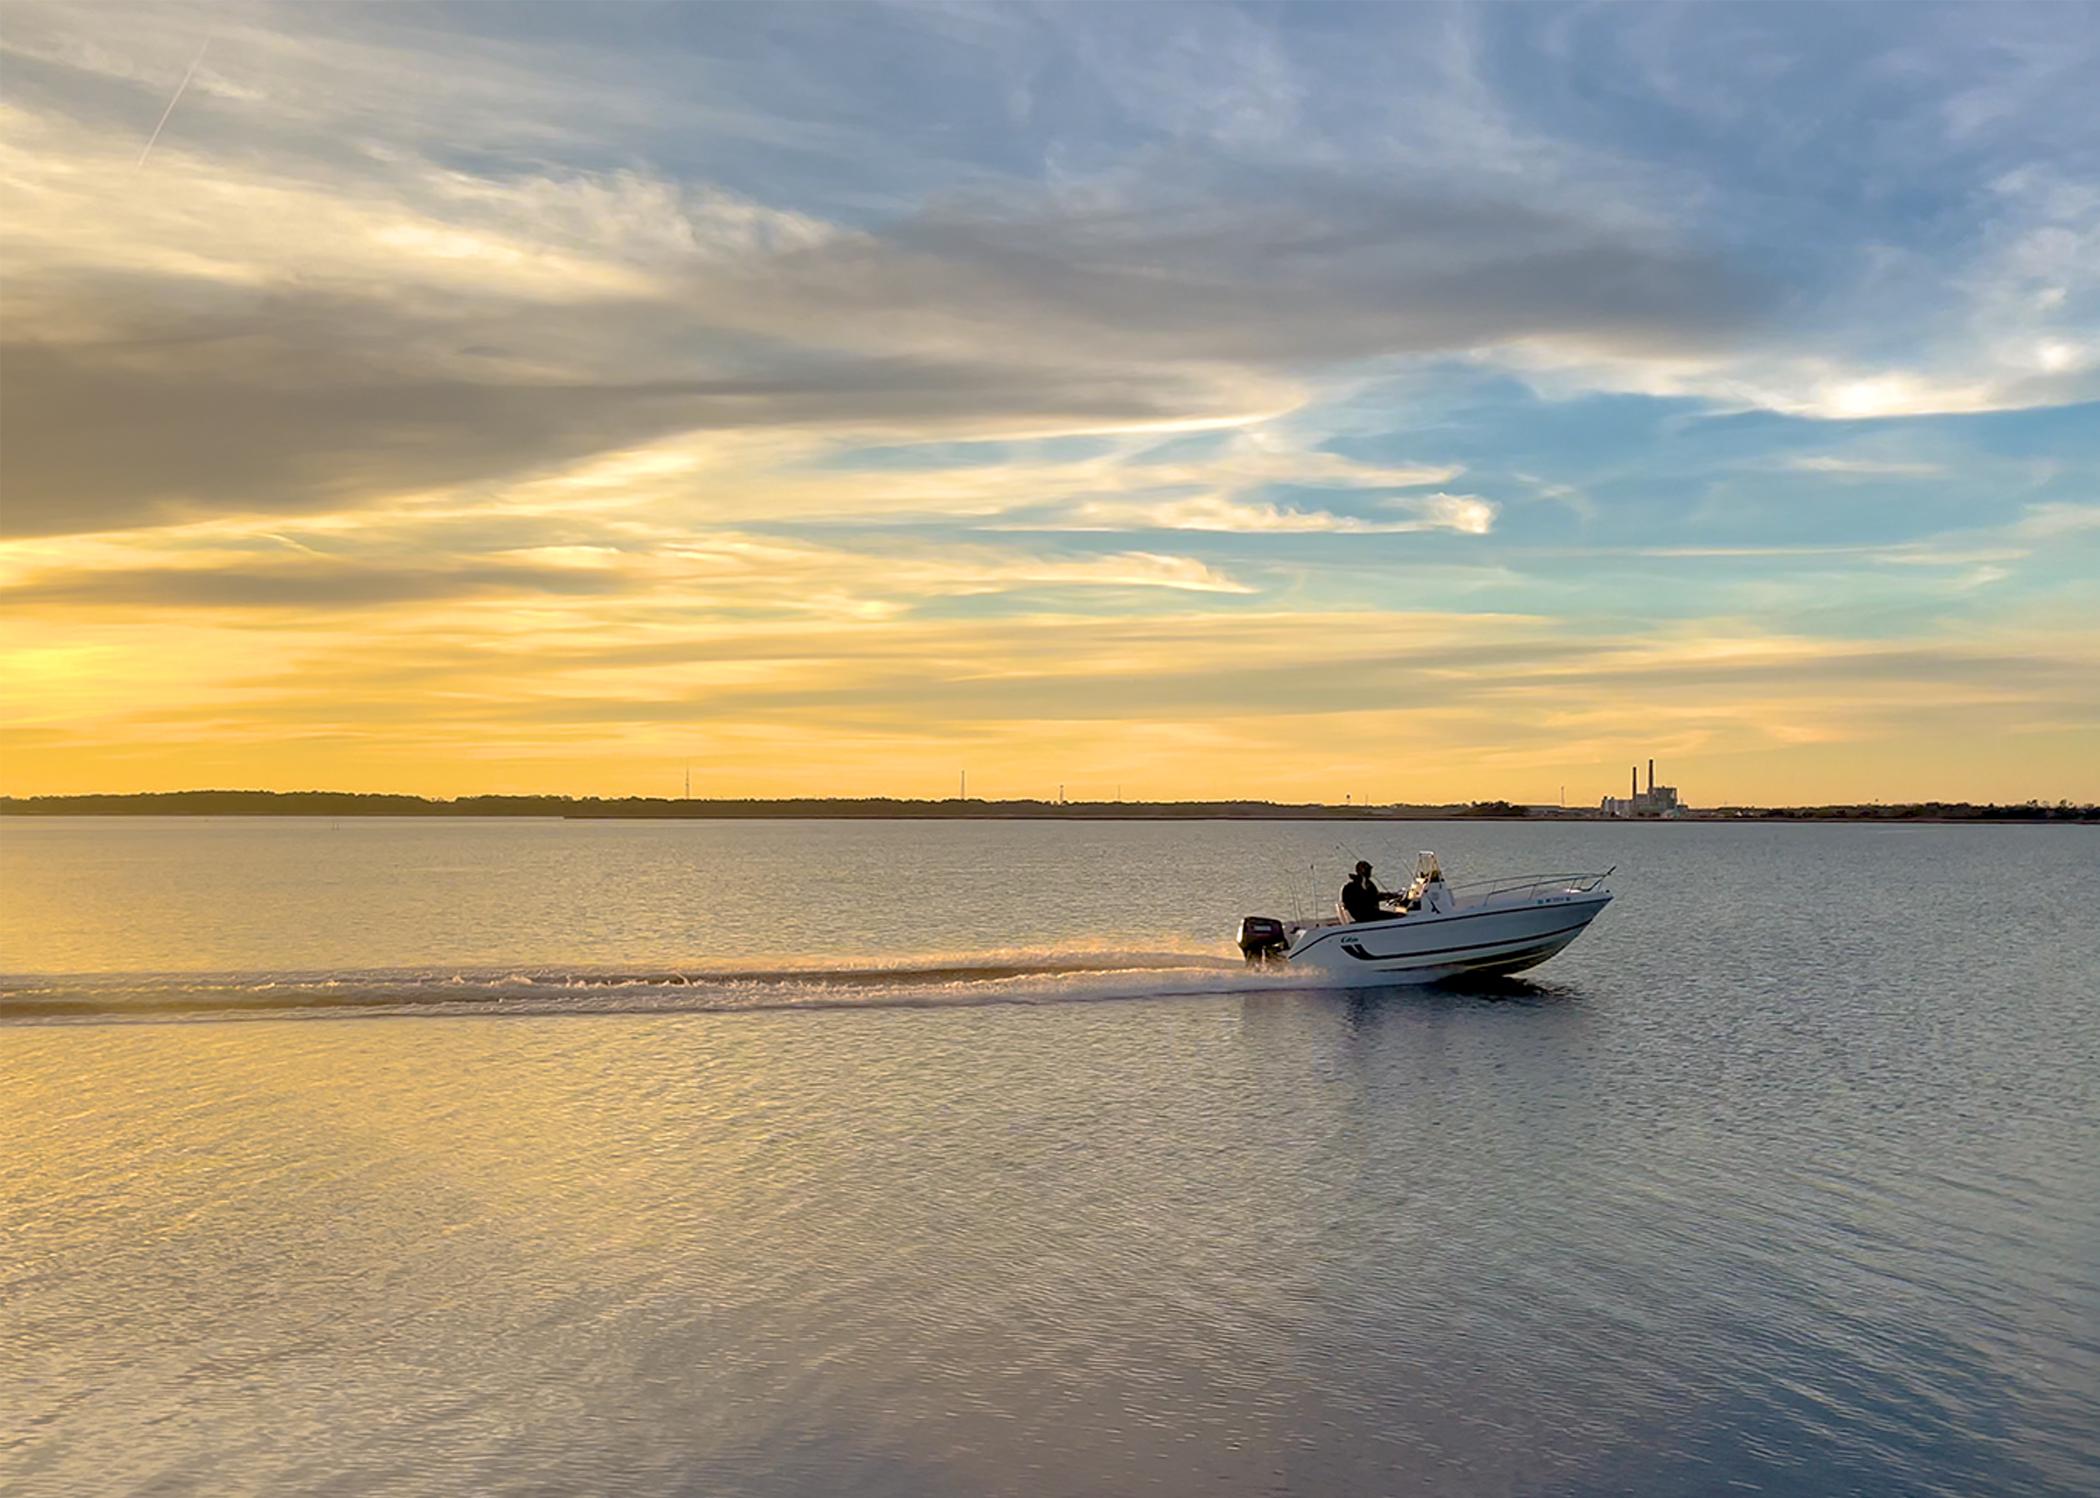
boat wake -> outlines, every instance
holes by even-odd
[[[972,953],[796,967],[667,966],[626,969],[545,966],[334,971],[0,976],[0,1021],[23,1023],[426,1015],[771,1011],[775,1010],[1044,1004],[1153,999],[1315,987],[1305,977],[1251,970],[1234,958],[1181,952],[1090,952],[1080,953]]]

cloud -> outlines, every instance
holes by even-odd
[[[1826,454],[1793,456],[1784,461],[1784,467],[1797,471],[1867,478],[1934,477],[1943,475],[1945,470],[1941,465],[1933,463],[1879,460]]]
[[[136,336],[89,348],[12,343],[0,351],[0,401],[7,409],[4,526],[13,534],[50,534],[177,522],[214,513],[299,513],[388,501],[431,488],[493,482],[582,461],[676,433],[797,428],[856,434],[1102,429],[1178,423],[1222,394],[1221,415],[1239,402],[1221,388],[1199,393],[1170,375],[931,363],[895,358],[801,366],[760,375],[630,381],[602,373],[536,380],[419,365],[408,346],[432,332],[411,314],[367,315],[351,305],[292,303],[260,308],[248,329],[214,322],[149,343]],[[399,339],[402,353],[369,357],[364,345],[375,337]]]
[[[340,610],[539,593],[568,594],[616,592],[617,579],[581,568],[491,564],[426,567],[395,567],[329,562],[274,566],[216,567],[167,566],[100,570],[46,576],[0,588],[0,600],[17,607],[54,606],[93,607],[134,615],[172,609],[290,610],[305,614],[325,614]]]
[[[261,560],[235,551],[154,566],[33,564],[0,588],[0,601],[19,608],[87,610],[133,616],[194,609],[282,612],[319,618],[343,611],[490,600],[552,602],[617,597],[629,608],[672,608],[687,616],[758,611],[773,615],[807,613],[846,619],[890,617],[931,600],[1020,593],[1055,594],[1075,589],[1146,590],[1219,595],[1251,593],[1252,587],[1197,559],[1137,550],[1098,555],[1052,555],[979,545],[853,551],[778,538],[723,533],[702,539],[660,540],[646,548],[564,544],[517,547],[447,564],[405,562],[394,557],[304,555],[292,560]]]
[[[1248,501],[1217,494],[1151,501],[1128,499],[1080,501],[1045,519],[1011,519],[1004,524],[1021,530],[1120,531],[1152,529],[1224,532],[1242,534],[1392,534],[1441,530],[1481,536],[1491,531],[1498,506],[1477,496],[1441,494],[1387,502],[1387,508],[1403,510],[1408,518],[1378,519]]]
[[[904,214],[859,225],[634,168],[473,171],[398,148],[313,159],[315,147],[162,142],[148,174],[135,172],[135,141],[42,92],[0,117],[0,189],[10,213],[7,528],[33,535],[173,521],[216,512],[296,513],[511,477],[683,432],[824,428],[838,436],[1002,435],[1189,427],[1274,415],[1306,399],[1306,372],[1341,362],[1523,341],[1608,354],[1687,348],[1746,325],[1764,297],[1756,278],[1655,228],[1442,182],[1156,154],[1084,183],[1009,183],[932,196]],[[240,104],[257,121],[292,106],[275,94]],[[240,48],[214,44],[214,67],[235,67]]]
[[[2023,539],[2043,541],[2060,539],[2100,529],[2100,502],[2084,503],[2052,502],[2028,506],[2010,528],[2013,534]]]
[[[1705,399],[1831,421],[1857,421],[2068,406],[2100,399],[2100,192],[2043,157],[1967,185],[1976,227],[1966,243],[1925,248],[1870,243],[1842,264],[1811,313],[1735,349],[1715,349],[1693,359],[1599,359],[1588,366],[1590,376],[1624,389]],[[1567,356],[1549,352],[1532,356],[1551,381]],[[2100,44],[2087,44],[2088,64],[2100,60]]]
[[[1360,463],[1297,445],[1279,434],[1254,427],[1202,440],[1206,452],[1190,453],[1191,437],[1134,432],[1103,440],[1084,458],[1054,456],[1040,443],[906,444],[871,450],[816,440],[711,443],[702,448],[671,440],[506,489],[506,508],[554,511],[603,500],[668,516],[691,511],[690,495],[704,491],[713,516],[804,527],[889,527],[996,532],[1207,531],[1221,533],[1395,533],[1441,529],[1483,535],[1491,528],[1498,506],[1476,495],[1404,492],[1453,477],[1455,466]],[[1364,513],[1339,513],[1307,502],[1316,494],[1352,505]]]
[[[13,342],[0,350],[0,400],[8,414],[1,523],[11,534],[53,534],[166,523],[215,512],[293,513],[378,502],[418,489],[483,480],[617,446],[684,424],[704,396],[660,387],[584,387],[446,378],[362,357],[357,347],[368,333],[353,307],[276,305],[243,330],[220,321],[159,344],[120,343],[89,348]]]
[[[1535,341],[1603,352],[1684,351],[1746,326],[1765,300],[1757,279],[1708,254],[1565,211],[1392,180],[1377,181],[1310,170],[1220,172],[1201,163],[1161,160],[1135,179],[1063,191],[996,194],[936,203],[878,233],[843,235],[778,257],[733,290],[738,313],[758,325],[817,319],[876,342],[997,338],[1065,359],[1082,353],[1279,367]]]
[[[1600,390],[1703,402],[1725,411],[1765,411],[1829,422],[1859,422],[2069,406],[2100,400],[2100,365],[2043,367],[2023,359],[2001,363],[1983,356],[1967,338],[1949,335],[1947,351],[1915,365],[1893,368],[1819,355],[1759,353],[1731,356],[1594,357],[1540,345],[1503,350],[1501,357],[1539,391],[1557,399]]]

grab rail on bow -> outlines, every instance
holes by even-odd
[[[1501,895],[1528,893],[1549,889],[1555,892],[1588,893],[1595,891],[1615,869],[1615,865],[1600,873],[1571,873],[1515,876],[1510,878],[1478,880],[1449,884],[1453,894],[1475,902]]]

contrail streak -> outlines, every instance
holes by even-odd
[[[209,44],[209,36],[203,42],[173,94],[139,156],[135,169],[143,166],[204,56]]]

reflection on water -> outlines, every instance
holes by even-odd
[[[2089,1492],[2100,1486],[2099,1026],[2090,845],[2062,832],[1957,829],[1876,854],[1832,828],[1766,844],[1685,828],[1655,850],[1591,937],[1536,974],[1469,989],[1332,994],[1262,987],[1163,992],[1157,972],[1083,976],[1088,1002],[177,1024],[33,1023],[0,1028],[1,1481],[11,1494],[224,1491],[981,1494],[1714,1491]],[[1944,923],[1945,900],[1889,901],[1877,880],[1834,880],[1815,904],[1741,900],[1779,864],[1882,871],[1942,897],[1984,866],[2016,854],[2041,892],[1987,930]],[[361,969],[477,960],[382,934]],[[289,934],[273,966],[312,972],[330,935]],[[202,935],[221,971],[240,941]],[[1038,973],[940,981],[1042,983]],[[1173,936],[1171,909],[1138,934]]]

